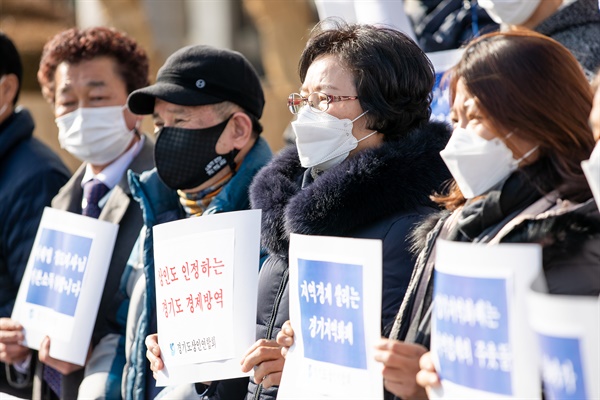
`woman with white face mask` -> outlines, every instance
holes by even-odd
[[[334,28],[322,30],[320,24],[313,32],[300,59],[299,68],[301,84],[299,92],[289,95],[288,108],[298,117],[292,124],[296,137],[296,147],[286,149],[257,175],[251,188],[252,207],[263,209],[262,244],[270,253],[259,274],[258,342],[250,349],[242,364],[243,371],[254,370],[250,390],[252,399],[273,399],[276,394],[283,364],[280,347],[274,340],[282,325],[288,318],[288,248],[290,233],[381,239],[383,243],[383,271],[382,328],[390,325],[405,292],[414,264],[407,237],[413,226],[436,208],[428,197],[450,177],[439,153],[448,141],[450,131],[446,125],[429,122],[430,93],[434,82],[433,69],[427,57],[409,37],[398,31],[366,25],[337,24]]]
[[[405,358],[401,363],[397,361],[395,346],[404,342],[420,344],[424,352],[429,346],[434,260],[426,261],[435,248],[438,239],[483,243],[540,243],[543,247],[543,270],[550,293],[558,294],[599,296],[600,292],[600,216],[582,170],[581,161],[588,158],[594,145],[588,118],[592,105],[592,94],[585,77],[575,59],[568,50],[554,40],[529,31],[487,34],[471,43],[450,76],[451,98],[454,132],[447,146],[441,153],[455,180],[449,193],[434,197],[446,210],[423,225],[415,236],[416,245],[422,249],[410,287],[417,287],[422,282],[427,291],[408,290],[389,336],[393,339],[382,343],[377,359],[385,363],[384,377],[387,389],[405,399],[414,395],[425,396],[425,390],[407,393],[408,380],[416,383],[420,357]],[[421,359],[427,370],[418,375],[419,384],[426,386],[439,383],[428,354]],[[433,236],[435,240],[426,240],[425,233]]]

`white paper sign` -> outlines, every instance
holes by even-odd
[[[540,353],[540,358],[544,390],[548,399],[557,398],[566,400],[585,399],[600,399],[600,298],[592,296],[575,296],[555,295],[543,293],[533,287],[528,296],[528,303],[530,323],[537,336]]]
[[[158,375],[157,386],[227,379],[252,375],[241,371],[240,361],[248,348],[255,342],[257,294],[260,246],[260,209],[202,216],[158,225],[153,227],[158,334],[158,338],[165,367]]]
[[[581,166],[586,178],[588,182],[597,206],[600,210],[600,141],[595,147],[590,156],[590,160],[585,160],[581,162]]]
[[[374,360],[374,346],[380,338],[382,279],[382,245],[380,240],[355,239],[292,234],[290,241],[290,273],[289,288],[290,318],[295,334],[295,343],[288,352],[277,399],[383,399],[382,366]]]
[[[84,365],[88,352],[91,337],[118,230],[118,225],[88,217],[47,207],[44,211],[18,294],[11,318],[21,323],[25,332],[25,345],[37,351],[45,335],[51,338],[50,357],[80,365]]]
[[[431,398],[491,399],[518,398],[536,399],[540,397],[541,391],[537,366],[537,355],[534,335],[529,327],[526,309],[526,296],[532,281],[541,272],[541,246],[533,244],[508,244],[486,245],[438,240],[437,244],[434,283],[431,343],[431,351],[442,383],[442,387],[433,392]]]

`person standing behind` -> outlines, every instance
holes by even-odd
[[[259,121],[264,107],[264,95],[258,75],[245,57],[238,52],[199,45],[182,48],[169,57],[159,72],[155,84],[135,91],[129,96],[128,105],[132,112],[142,115],[152,114],[159,134],[155,148],[156,169],[138,176],[131,173],[130,185],[143,210],[145,225],[124,275],[122,291],[130,297],[127,326],[127,364],[124,371],[123,397],[127,399],[153,399],[162,388],[157,388],[146,359],[144,340],[148,334],[157,332],[154,280],[154,268],[152,227],[157,224],[192,217],[250,209],[249,188],[255,174],[271,160],[271,151],[266,141],[259,135],[263,129]],[[246,393],[248,378],[231,379],[223,398],[236,399]],[[168,388],[170,398],[197,397],[194,384]]]
[[[70,173],[58,156],[33,136],[35,125],[30,113],[24,108],[16,106],[20,93],[23,71],[20,56],[14,44],[8,36],[0,31],[0,330],[4,330],[14,325],[9,320],[44,208],[50,205],[51,200],[67,181]],[[31,396],[31,386],[26,383],[27,379],[8,366],[24,355],[24,349],[15,345],[19,335],[17,330],[0,336],[0,391],[21,397]]]
[[[600,15],[599,4],[597,0],[478,0],[479,5],[487,11],[494,21],[505,26],[514,25],[530,29],[554,39],[569,49],[581,65],[589,81],[593,78],[594,74],[600,66]]]
[[[84,162],[53,200],[52,207],[119,224],[119,229],[91,340],[90,351],[85,368],[49,357],[51,344],[48,337],[40,344],[33,397],[70,399],[79,396],[86,398],[115,398],[119,395],[120,379],[115,382],[109,374],[113,362],[121,356],[119,346],[124,340],[118,328],[116,309],[121,300],[117,293],[121,276],[142,224],[142,215],[129,190],[126,173],[128,168],[140,173],[153,167],[153,142],[137,130],[142,118],[132,114],[125,106],[128,94],[148,84],[148,59],[145,52],[133,39],[118,31],[104,27],[95,27],[82,30],[75,28],[59,33],[45,45],[40,63],[38,78],[44,96],[54,109],[61,146]]]

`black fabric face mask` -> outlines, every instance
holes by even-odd
[[[239,151],[235,149],[224,155],[216,154],[216,145],[227,124],[231,118],[231,116],[224,121],[212,127],[201,129],[191,129],[168,127],[160,128],[154,151],[155,164],[160,178],[167,186],[175,190],[183,190],[195,188],[208,180],[228,165],[235,174],[235,164],[234,159]]]

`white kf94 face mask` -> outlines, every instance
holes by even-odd
[[[537,150],[538,146],[536,146],[519,159],[515,160],[511,151],[500,138],[486,140],[473,132],[463,128],[456,128],[453,133],[446,147],[440,154],[465,198],[470,199],[485,193],[494,186],[506,178],[518,168],[520,162]]]
[[[479,0],[478,5],[485,9],[490,17],[498,24],[518,25],[527,21],[533,14],[542,0]]]
[[[582,161],[581,165],[597,205],[600,210],[600,142],[598,142],[590,156],[589,160]]]
[[[352,134],[353,122],[365,115],[367,110],[353,120],[345,119],[339,119],[325,112],[317,113],[306,106],[299,111],[296,121],[291,123],[296,136],[296,143],[301,164],[305,168],[314,167],[323,171],[339,164],[348,157],[350,151],[356,148],[359,142],[366,139],[376,133],[376,130],[358,141]]]
[[[127,127],[123,112],[123,106],[110,106],[108,107],[81,108],[57,118],[55,121],[59,130],[59,142],[61,146],[78,159],[94,165],[103,165],[115,160],[123,153],[134,138],[135,132]]]

